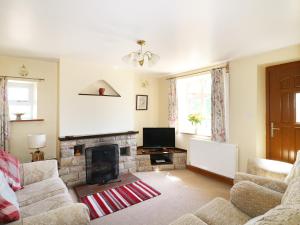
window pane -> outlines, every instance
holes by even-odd
[[[29,99],[29,89],[25,87],[8,87],[8,100],[11,101],[28,101]]]
[[[300,93],[296,93],[296,122],[299,123],[300,123]]]
[[[178,109],[179,131],[192,133],[195,132],[195,127],[188,120],[188,115],[197,113],[201,115],[204,119],[201,124],[197,126],[197,134],[205,136],[211,136],[211,74],[206,74],[193,77],[181,79],[177,80],[178,98]]]

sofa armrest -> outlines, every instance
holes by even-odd
[[[239,172],[238,171],[235,175],[234,182],[235,184],[240,182],[243,181],[250,181],[259,185],[270,189],[278,192],[283,193],[285,192],[287,188],[287,184],[285,182],[278,180],[255,175]]]
[[[238,208],[245,213],[251,217],[255,217],[263,214],[280,204],[283,194],[261,186],[249,181],[243,181],[238,183],[233,186],[230,192],[230,201]]]
[[[199,218],[194,215],[189,213],[190,214],[186,214],[182,216],[176,220],[174,221],[170,224],[168,225],[206,225],[208,224],[204,222]]]
[[[27,185],[41,181],[47,179],[55,177],[58,177],[58,170],[57,161],[55,160],[45,160],[43,161],[39,161],[21,164],[20,169],[21,178],[22,182],[22,185]]]
[[[255,159],[250,159],[248,160],[247,169],[247,173],[260,176],[276,179],[281,180],[283,181],[285,178],[289,173],[293,165],[292,164],[274,160],[271,160],[259,158],[253,158]]]
[[[18,221],[20,225],[43,225],[47,224],[56,225],[89,225],[90,223],[89,211],[88,209],[84,204],[80,203],[72,203],[72,204],[46,212],[37,215],[24,218]]]

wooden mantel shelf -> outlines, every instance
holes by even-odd
[[[79,93],[78,95],[93,96],[108,97],[122,97],[119,95],[105,95],[93,94],[89,94]]]
[[[126,132],[112,133],[101,134],[85,135],[68,136],[59,137],[59,141],[66,141],[73,140],[84,139],[95,138],[106,137],[117,136],[128,135],[137,134],[140,132],[136,131],[124,131]]]
[[[44,121],[44,119],[30,119],[28,120],[10,120],[10,122],[33,122],[40,121]]]

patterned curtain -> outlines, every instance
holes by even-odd
[[[0,148],[5,149],[3,150],[8,151],[9,149],[8,150],[9,127],[9,114],[8,109],[7,90],[7,80],[3,78],[1,79],[0,80],[0,127],[1,131],[0,138]]]
[[[224,68],[216,68],[218,69],[213,69],[211,72],[212,79],[211,100],[212,126],[211,125],[212,133],[212,141],[223,142],[227,141],[226,140],[226,129],[225,102],[225,83],[226,69]]]
[[[169,85],[169,91],[168,98],[169,96],[168,109],[168,115],[169,127],[173,127],[177,128],[177,100],[176,83],[176,79],[171,79]]]

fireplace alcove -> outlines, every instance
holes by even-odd
[[[118,144],[104,144],[88,148],[85,149],[86,167],[86,184],[104,184],[110,181],[110,180],[117,179],[119,175],[119,148]]]

